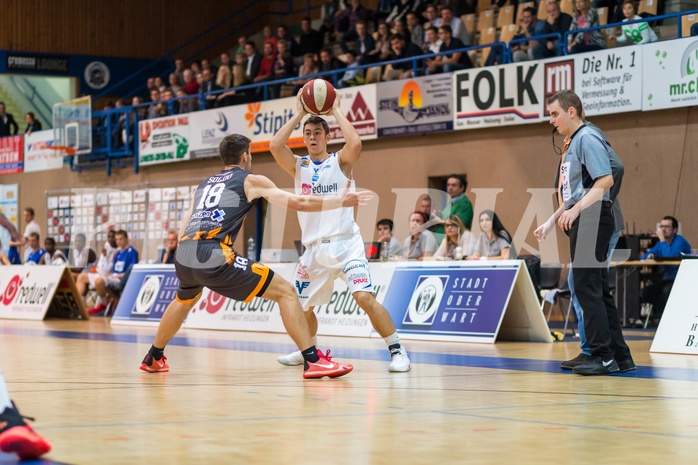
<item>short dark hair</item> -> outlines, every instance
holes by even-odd
[[[396,34],[392,34],[389,38],[389,42],[392,42],[392,40],[397,39],[403,41],[405,41],[405,38],[403,34],[399,33],[394,33]]]
[[[232,134],[224,137],[219,146],[219,155],[226,166],[239,164],[243,153],[249,152],[251,140],[246,136],[239,134]]]
[[[452,12],[453,14],[454,10],[451,6],[447,5],[444,5],[440,7],[439,11],[448,10]]]
[[[46,237],[44,241],[45,245],[47,243],[51,244],[52,247],[55,247],[55,240],[53,238],[49,237]]]
[[[452,178],[458,180],[461,186],[465,190],[467,190],[467,182],[464,176],[463,175],[454,173],[447,176],[447,180]]]
[[[33,217],[35,216],[35,212],[33,208],[31,207],[27,207],[23,209],[25,210],[24,211],[28,213]]]
[[[433,31],[434,33],[438,33],[438,28],[434,26],[431,26],[427,28],[426,31]]]
[[[251,41],[253,40],[247,40],[249,41],[245,42],[245,45],[251,45],[256,51],[256,46],[255,42]]]
[[[422,218],[423,222],[423,224],[426,224],[429,220],[429,218],[427,214],[423,212],[419,211],[415,211],[411,212],[408,218],[408,219],[412,217],[414,214],[418,215]]]
[[[385,218],[378,221],[376,227],[380,226],[385,225],[383,226],[388,226],[391,231],[392,231],[394,226],[394,222],[391,219]]]
[[[305,129],[306,125],[311,124],[317,125],[321,125],[322,126],[325,133],[325,134],[329,134],[330,132],[329,126],[326,120],[323,118],[319,116],[315,115],[312,115],[308,118],[307,118],[303,125],[303,130]]]
[[[548,100],[548,105],[549,105],[557,101],[560,106],[565,112],[571,107],[575,108],[577,113],[580,118],[583,118],[583,108],[581,100],[577,94],[572,91],[568,90],[562,90],[552,95]]]
[[[662,219],[665,220],[667,220],[672,222],[672,228],[674,229],[678,229],[678,225],[679,225],[678,221],[675,217],[671,216],[666,216]]]
[[[446,32],[450,35],[452,35],[453,34],[452,29],[450,26],[451,25],[442,25],[438,28]]]
[[[121,235],[125,238],[128,239],[128,235],[126,231],[122,229],[115,231],[115,235]]]
[[[29,237],[34,237],[38,240],[40,240],[40,236],[39,233],[35,232],[31,232],[29,235]]]
[[[535,19],[537,15],[537,12],[535,8],[532,7],[528,7],[523,9],[523,12],[529,12],[534,18]]]

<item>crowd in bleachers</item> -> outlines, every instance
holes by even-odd
[[[130,119],[146,119],[293,95],[306,82],[318,73],[341,88],[382,80],[398,79],[508,62],[507,51],[513,61],[540,59],[560,55],[564,46],[568,54],[591,51],[617,45],[644,43],[657,40],[657,36],[645,21],[606,30],[586,30],[612,22],[626,22],[657,14],[657,3],[652,0],[595,0],[528,1],[520,3],[516,0],[443,0],[437,4],[419,0],[380,0],[374,10],[363,6],[359,0],[326,0],[315,29],[310,18],[302,19],[297,35],[290,34],[288,25],[265,26],[259,37],[239,36],[237,47],[213,60],[205,59],[186,64],[180,59],[175,60],[175,70],[165,77],[147,78],[147,98],[136,97],[116,105],[132,104],[136,108],[117,122],[112,121],[112,145],[118,148],[124,144],[123,128]],[[481,46],[496,42],[511,44],[507,50],[500,46],[463,50],[470,46]],[[273,81],[269,86],[246,87]],[[409,59],[429,54],[415,63]],[[564,34],[572,30],[580,30],[575,34]],[[566,44],[559,43],[562,38],[569,40]]]

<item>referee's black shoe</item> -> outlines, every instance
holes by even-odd
[[[587,363],[574,367],[572,371],[576,374],[589,376],[596,375],[605,375],[619,372],[620,369],[614,358],[610,357],[606,359],[599,357],[591,357]]]

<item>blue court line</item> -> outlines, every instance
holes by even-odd
[[[427,364],[548,373],[562,373],[572,375],[571,372],[560,369],[558,360],[541,360],[521,358],[511,358],[488,356],[477,356],[410,351],[411,360],[417,364]],[[254,341],[207,339],[176,336],[170,341],[169,346],[177,346],[266,353],[286,353],[297,349],[291,344]],[[154,337],[150,335],[143,335],[104,333],[90,333],[84,332],[0,327],[0,335],[50,337],[64,339],[74,339],[109,342],[151,344]],[[611,375],[617,377],[624,377],[698,382],[698,369],[682,368],[669,368],[645,366],[638,366],[637,370],[629,373]],[[355,349],[343,347],[341,357],[345,359],[388,361],[389,357],[387,350]]]

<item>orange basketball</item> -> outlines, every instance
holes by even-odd
[[[327,115],[331,110],[336,96],[336,92],[333,86],[329,82],[322,79],[313,79],[303,86],[301,94],[301,101],[304,108],[308,113],[316,115]]]

